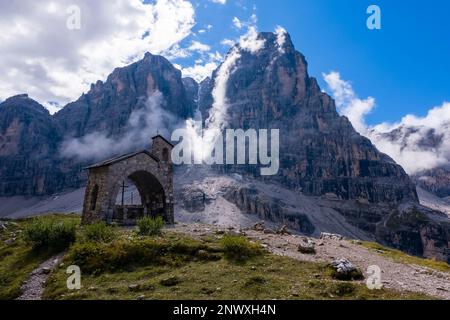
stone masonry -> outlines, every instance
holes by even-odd
[[[141,197],[143,214],[151,216],[161,215],[169,225],[174,223],[173,173],[173,167],[171,156],[173,145],[161,136],[157,135],[153,139],[153,143],[151,152],[147,150],[125,155],[98,163],[88,168],[89,178],[85,193],[82,220],[83,225],[99,221],[112,222],[116,217],[116,200],[122,181],[128,178],[134,183]]]

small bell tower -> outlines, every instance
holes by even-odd
[[[175,146],[161,135],[159,134],[152,138],[153,143],[152,146],[152,154],[156,156],[162,163],[167,165],[172,166],[172,161],[171,156],[172,150]]]

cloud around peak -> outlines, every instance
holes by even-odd
[[[440,106],[430,109],[427,115],[423,117],[410,114],[403,117],[399,122],[391,123],[386,122],[371,126],[367,125],[365,119],[375,108],[375,98],[361,99],[356,95],[350,82],[343,80],[338,72],[331,72],[323,75],[329,89],[336,101],[338,112],[348,118],[359,133],[369,138],[379,150],[389,155],[410,174],[417,174],[423,171],[450,164],[450,103],[445,102]]]

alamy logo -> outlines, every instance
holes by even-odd
[[[72,5],[68,7],[66,11],[68,15],[68,17],[66,21],[66,27],[70,30],[80,30],[81,28],[81,8],[75,5]]]
[[[367,271],[368,277],[366,283],[368,289],[373,290],[379,290],[383,287],[381,279],[381,269],[378,265],[373,265],[368,267]]]
[[[371,14],[370,15],[367,20],[367,28],[370,30],[380,30],[381,28],[381,10],[379,6],[377,5],[370,5],[367,9],[367,14]]]
[[[179,142],[172,151],[172,160],[174,164],[179,165],[201,164],[212,165],[261,165],[260,172],[262,176],[276,175],[279,170],[279,129],[271,129],[270,131],[266,129],[257,130],[251,129],[245,131],[241,129],[228,129],[223,132],[219,130],[205,130],[205,132],[192,129],[182,128],[174,131],[171,137],[172,141]]]
[[[68,290],[80,290],[81,288],[81,271],[80,267],[75,265],[70,265],[66,270],[66,274],[70,275],[67,279],[66,283]]]

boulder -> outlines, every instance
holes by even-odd
[[[348,260],[344,258],[340,258],[342,259],[337,259],[332,262],[330,266],[331,266],[333,272],[332,273],[333,278],[340,280],[360,280],[364,278],[362,272],[358,269]]]
[[[298,250],[300,253],[307,254],[315,254],[316,252],[314,244],[310,241],[306,239],[303,239],[298,246]]]
[[[252,228],[253,230],[263,232],[265,229],[265,223],[263,222],[258,222],[260,223],[256,223]]]
[[[292,234],[288,231],[288,227],[285,225],[283,225],[277,232],[277,234],[282,235],[290,235]]]
[[[337,234],[325,233],[321,233],[320,238],[320,239],[325,240],[334,240],[339,241],[344,239],[345,238],[341,235]]]

